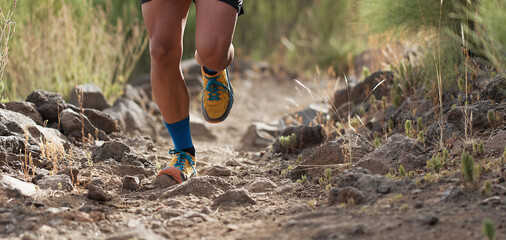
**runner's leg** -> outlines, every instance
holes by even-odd
[[[195,56],[200,65],[204,66],[209,69],[217,72],[222,70],[229,66],[234,57],[234,48],[232,44],[233,36],[236,24],[238,13],[236,9],[230,5],[221,1],[215,0],[196,0],[196,46],[197,50]]]

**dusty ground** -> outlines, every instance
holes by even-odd
[[[141,137],[134,139],[122,139],[137,155],[152,162],[143,171],[128,173],[147,175],[138,190],[131,191],[122,189],[123,177],[118,173],[123,166],[106,161],[89,164],[89,155],[94,146],[88,146],[88,150],[74,150],[76,156],[81,156],[79,179],[73,191],[41,190],[35,198],[20,198],[2,195],[0,206],[0,238],[5,239],[263,239],[486,239],[482,233],[482,220],[489,217],[495,224],[498,239],[506,239],[506,211],[504,161],[499,157],[489,157],[490,169],[483,171],[477,183],[464,185],[459,171],[449,170],[433,181],[426,181],[421,173],[414,178],[387,177],[366,172],[363,180],[356,179],[351,183],[365,195],[363,200],[328,204],[333,187],[344,187],[346,176],[361,176],[354,164],[334,169],[329,189],[318,182],[318,178],[310,178],[304,182],[292,180],[285,170],[300,163],[296,154],[274,154],[263,151],[241,152],[236,150],[245,131],[252,122],[271,122],[319,100],[287,77],[252,78],[234,80],[236,100],[232,113],[225,123],[217,125],[205,125],[218,137],[218,141],[196,141],[197,153],[197,170],[202,174],[178,186],[160,188],[153,184],[156,171],[168,163],[169,144],[154,143]],[[101,202],[88,199],[86,185],[96,184],[114,196],[111,201]],[[491,195],[483,194],[480,189],[486,179],[492,180],[493,187]],[[379,181],[379,185],[386,184],[389,191],[380,191],[377,185],[371,189],[369,185]],[[311,83],[307,85],[319,91],[327,86],[325,81],[317,85]],[[191,111],[198,115],[198,106]],[[453,156],[454,161],[459,161],[458,156]],[[318,170],[323,174],[325,166]]]

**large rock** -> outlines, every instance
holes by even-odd
[[[50,122],[57,122],[58,120],[59,113],[65,109],[65,102],[60,94],[49,92],[42,90],[36,90],[27,97],[26,101],[34,103],[36,106],[38,111],[41,115],[44,120],[48,120]]]
[[[7,175],[2,175],[4,174],[0,175],[0,189],[6,189],[19,192],[22,196],[29,196],[27,197],[35,196],[37,193],[37,189],[35,185],[31,183],[25,182],[9,176]]]
[[[486,99],[490,99],[495,101],[496,102],[500,102],[505,100],[506,98],[506,79],[499,74],[498,73],[497,77],[492,80],[486,85],[485,89],[481,92],[481,96]]]
[[[94,109],[85,109],[83,110],[84,114],[93,125],[107,134],[119,131],[118,126],[117,126],[115,121],[112,117],[105,113]]]
[[[363,135],[352,133],[327,142],[318,148],[315,152],[292,171],[291,178],[295,180],[300,179],[303,174],[310,177],[318,177],[322,175],[326,166],[346,163],[347,162],[355,162],[362,158],[365,155],[373,151],[374,147],[370,143]]]
[[[23,102],[9,102],[5,104],[7,110],[9,110],[20,113],[32,119],[36,124],[41,125],[43,124],[42,116],[40,115],[35,104],[30,102],[26,102],[22,101]]]
[[[145,135],[152,136],[156,136],[157,134],[155,123],[154,119],[138,105],[134,101],[124,98],[119,98],[115,103],[113,107],[104,110],[104,112],[110,115],[113,119],[117,120],[122,131],[128,135],[132,136]]]
[[[378,71],[367,77],[364,81],[360,82],[355,85],[350,87],[349,91],[345,88],[335,92],[333,100],[333,106],[339,108],[343,104],[347,102],[359,103],[365,100],[368,95],[382,80],[387,80],[375,89],[373,94],[375,95],[376,99],[380,99],[384,96],[389,94],[389,86],[393,79],[393,73],[391,72]]]
[[[369,170],[373,173],[382,174],[387,174],[390,169],[398,169],[401,164],[402,164],[407,172],[414,170],[423,168],[426,164],[426,162],[430,157],[430,151],[423,146],[416,140],[400,134],[395,134],[386,140],[384,144],[379,148],[370,153],[366,154],[357,164],[357,165]]]
[[[74,188],[73,187],[71,179],[68,175],[47,175],[37,180],[37,183],[40,188],[43,189],[61,190],[70,191]]]
[[[464,129],[466,117],[469,120],[472,113],[472,126],[473,130],[483,130],[491,127],[489,122],[487,118],[487,112],[491,109],[493,109],[493,105],[491,100],[484,100],[482,101],[476,102],[470,105],[466,108],[466,106],[459,106],[450,110],[448,113],[447,121],[455,125],[460,129]],[[466,115],[466,111],[467,109],[467,117]]]
[[[288,137],[289,142],[283,144],[278,138],[273,145],[273,151],[283,153],[300,153],[303,149],[319,145],[326,139],[326,134],[322,127],[319,124],[318,126],[312,127],[301,126],[297,127],[289,127],[283,130],[281,136]],[[294,135],[296,137],[290,137]]]
[[[120,162],[125,153],[128,153],[132,150],[126,144],[119,142],[115,141],[111,141],[105,143],[99,147],[94,150],[91,157],[94,163],[95,162],[100,162],[111,158],[119,162]]]
[[[80,113],[75,112],[69,108],[61,112],[61,117],[60,122],[62,130],[65,135],[74,137],[80,139],[83,137],[88,137],[89,135],[100,140],[109,140],[108,136],[101,130],[96,127],[90,122],[88,118]],[[84,136],[82,135],[84,131]]]
[[[147,111],[147,104],[150,100],[146,93],[141,89],[131,86],[133,85],[127,84],[124,89],[122,97],[133,101],[139,105],[144,111]]]
[[[275,136],[279,135],[282,129],[277,126],[261,123],[252,123],[248,128],[245,133],[242,137],[240,141],[240,150],[247,151],[259,150],[268,146],[276,140]]]
[[[90,108],[100,110],[102,110],[110,107],[101,91],[99,87],[93,84],[83,84],[85,85],[80,85],[74,88],[70,93],[70,103],[84,108]],[[82,97],[82,99],[78,98]]]

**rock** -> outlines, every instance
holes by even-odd
[[[37,189],[35,185],[31,183],[25,182],[9,176],[8,175],[0,174],[0,189],[4,188],[12,190],[20,193],[22,195],[20,196],[30,197],[35,196],[37,193]]]
[[[109,140],[108,136],[101,130],[97,128],[89,121],[87,117],[70,109],[66,109],[61,112],[60,124],[64,134],[70,136],[80,139],[83,137],[87,137],[91,135],[91,136],[100,140]],[[82,135],[84,130],[84,136]]]
[[[390,190],[390,186],[385,185],[381,185],[377,188],[377,192],[382,194],[386,194],[390,193],[391,189]]]
[[[404,181],[397,181],[389,179],[382,175],[376,174],[372,174],[369,170],[359,167],[355,167],[350,169],[345,170],[337,175],[335,178],[338,179],[336,186],[340,188],[349,187],[353,187],[365,192],[371,193],[376,192],[384,194],[396,191],[403,188],[407,185]]]
[[[17,136],[0,136],[0,145],[1,149],[2,149],[8,153],[19,154],[20,152],[23,153],[25,152],[25,140],[23,137]]]
[[[121,142],[115,141],[109,141],[94,150],[93,150],[91,158],[92,158],[93,162],[100,162],[111,158],[119,162],[120,162],[125,153],[128,153],[132,150],[127,145]]]
[[[487,83],[486,87],[485,88],[481,93],[480,95],[484,98],[493,100],[498,103],[505,100],[506,98],[506,83],[505,78],[498,74],[494,79]]]
[[[473,118],[472,125],[473,130],[482,130],[487,129],[491,127],[488,121],[487,116],[487,112],[494,107],[491,100],[482,100],[484,101],[479,101],[472,104],[467,107],[467,115],[468,113],[467,119],[472,114]],[[465,121],[466,117],[465,114],[466,106],[459,106],[452,109],[448,112],[447,121],[457,126],[458,129],[464,129],[465,125]]]
[[[267,147],[277,139],[267,132],[277,132],[281,130],[278,127],[260,123],[254,123],[249,126],[245,133],[242,137],[240,141],[240,149],[245,151],[250,150],[258,150]]]
[[[495,157],[501,157],[505,149],[506,143],[506,130],[500,130],[493,136],[488,140],[485,143],[484,149],[485,148],[488,153],[489,151],[491,155]]]
[[[444,192],[443,196],[442,196],[440,201],[445,202],[451,201],[454,202],[458,202],[466,197],[464,192],[456,187],[452,187],[452,188]]]
[[[363,101],[367,96],[382,80],[387,80],[377,88],[374,92],[376,99],[380,99],[384,96],[389,94],[389,86],[392,81],[394,76],[392,72],[388,72],[378,71],[369,76],[363,81],[356,84],[350,87],[349,92],[346,88],[338,90],[335,92],[333,100],[333,106],[339,108],[343,104],[349,101],[355,103],[359,103]],[[351,99],[347,99],[349,95]]]
[[[123,179],[123,181],[122,188],[131,191],[136,191],[139,187],[140,181],[138,177],[134,176],[125,176]]]
[[[137,136],[142,135],[155,136],[158,134],[156,124],[155,126],[156,121],[146,112],[138,105],[134,101],[124,98],[118,98],[113,107],[104,110],[103,112],[107,113],[114,119],[118,121],[120,127],[124,133],[130,136]]]
[[[141,89],[131,86],[133,85],[127,84],[124,88],[122,97],[133,101],[137,104],[145,111],[147,111],[147,104],[150,100],[146,93]]]
[[[120,233],[115,234],[105,239],[108,240],[123,240],[127,239],[146,240],[160,240],[164,239],[163,237],[159,235],[154,233],[153,231],[146,229],[143,226],[134,228],[126,230],[125,230]]]
[[[195,58],[190,58],[192,59],[189,59],[181,61],[181,67],[182,71],[185,76],[195,74],[201,74],[201,65],[199,64],[198,63]]]
[[[84,114],[93,125],[94,126],[108,134],[119,131],[118,127],[114,119],[106,113],[98,111],[94,109],[84,109]]]
[[[89,199],[103,202],[112,200],[113,196],[108,193],[99,187],[94,185],[88,185],[88,189],[87,198],[89,198]]]
[[[274,190],[277,186],[276,184],[269,179],[267,178],[255,178],[251,183],[247,184],[245,188],[249,191],[252,192],[256,193],[263,192],[268,192]]]
[[[302,204],[298,203],[300,204],[295,204],[288,208],[287,211],[288,214],[296,214],[309,211],[311,210],[307,204]]]
[[[229,159],[231,160],[227,160],[225,164],[227,166],[234,167],[241,166],[241,164],[235,160]]]
[[[90,218],[94,221],[92,222],[97,222],[103,220],[105,220],[105,215],[101,212],[95,211],[91,211],[89,214]]]
[[[157,187],[155,188],[161,188],[163,189],[168,188],[172,186],[177,185],[177,181],[176,181],[171,177],[165,174],[162,175],[158,176],[157,176],[153,182],[153,185]]]
[[[329,111],[328,104],[319,103],[321,104],[312,104],[304,110],[293,113],[286,116],[279,120],[279,125],[283,128],[290,126],[310,126],[325,125],[327,120],[327,116]]]
[[[110,107],[101,91],[99,87],[93,84],[83,84],[85,85],[80,85],[74,88],[70,93],[70,103],[76,106],[79,106],[85,108],[89,108],[93,109],[102,110]]]
[[[247,190],[243,189],[232,189],[220,195],[214,200],[212,205],[211,208],[215,209],[219,207],[231,207],[248,205],[252,204],[256,204],[256,201],[252,199],[249,195]]]
[[[499,196],[492,196],[494,197],[490,197],[485,199],[480,202],[481,205],[488,205],[497,206],[502,204],[501,197]]]
[[[47,175],[38,180],[37,181],[38,186],[42,189],[46,189],[59,190],[69,191],[73,190],[73,187],[72,182],[69,176],[65,175]]]
[[[81,211],[77,212],[76,212],[74,216],[74,221],[79,222],[93,222],[93,221],[89,214],[84,212],[79,212]]]
[[[5,104],[7,110],[8,110],[20,113],[32,119],[36,124],[41,125],[43,124],[42,116],[40,114],[37,110],[37,108],[35,104],[30,102],[9,102]]]
[[[429,127],[427,131],[426,138],[426,142],[433,144],[438,144],[440,140],[441,135],[441,131],[440,122],[437,122],[437,121],[432,124]],[[451,123],[445,123],[443,129],[443,142],[445,142],[450,138],[456,136],[454,137],[459,137],[462,135],[460,132],[459,128],[455,125]]]
[[[439,218],[435,216],[431,215],[425,215],[421,220],[422,223],[426,225],[430,225],[431,226],[436,224],[439,220]]]
[[[161,195],[162,198],[168,198],[180,195],[189,195],[191,194],[197,197],[206,197],[208,198],[216,194],[219,194],[232,188],[232,186],[227,182],[218,177],[204,176],[202,177],[193,177],[182,183],[170,188]]]
[[[232,173],[231,170],[225,167],[218,165],[214,165],[212,166],[207,168],[201,171],[200,172],[201,175],[216,176],[231,176]]]
[[[387,139],[383,145],[379,148],[370,153],[366,154],[357,164],[359,166],[368,169],[373,173],[382,174],[387,174],[390,169],[397,169],[402,164],[407,172],[425,167],[427,161],[430,157],[428,150],[417,141],[400,134],[395,134]]]
[[[329,191],[328,198],[328,204],[331,205],[335,205],[341,203],[350,204],[354,205],[355,204],[360,204],[366,202],[366,198],[365,194],[361,191],[355,188],[351,187],[347,187],[343,188],[334,188]]]
[[[205,125],[204,121],[198,117],[194,115],[190,115],[190,127],[192,135],[195,140],[202,141],[215,141],[217,138]]]
[[[320,125],[314,127],[307,127],[303,126],[297,127],[291,127],[285,128],[281,134],[281,136],[288,136],[288,143],[282,144],[278,138],[273,145],[273,153],[292,153],[299,154],[303,149],[319,145],[326,139],[326,133]],[[296,137],[290,137],[294,135]]]
[[[292,180],[300,179],[303,174],[309,177],[318,177],[323,175],[325,166],[329,165],[342,164],[346,162],[350,162],[350,155],[352,155],[351,161],[353,162],[357,161],[368,153],[372,152],[374,148],[364,136],[359,134],[351,133],[325,143],[321,146],[311,155],[292,171],[291,176]],[[314,167],[321,165],[321,168]]]
[[[35,104],[37,108],[38,112],[39,112],[43,119],[47,119],[50,122],[57,122],[58,120],[59,113],[65,109],[65,102],[60,94],[49,92],[42,90],[37,90],[28,95],[26,102],[31,102]]]
[[[73,183],[77,183],[78,181],[79,169],[76,167],[71,167],[73,168],[68,167],[63,170],[58,172],[59,175],[65,175],[69,176]]]

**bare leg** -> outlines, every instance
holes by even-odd
[[[161,112],[164,119],[167,123],[174,123],[186,118],[189,114],[189,95],[183,77],[180,66],[182,54],[182,39],[191,0],[153,0],[142,5],[142,11],[144,19],[150,39],[151,69],[151,81],[154,98]]]
[[[211,70],[216,71],[221,71],[230,65],[234,57],[234,49],[232,42],[238,14],[236,9],[228,4],[217,0],[196,0],[196,46],[197,50],[195,56],[199,64],[206,67]]]

